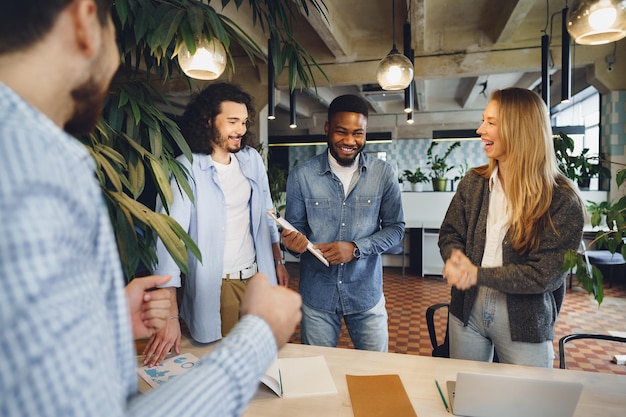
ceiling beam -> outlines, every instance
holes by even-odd
[[[472,77],[477,77],[483,75],[536,71],[541,68],[541,60],[540,45],[491,51],[487,50],[476,52],[455,52],[435,54],[423,56],[415,56],[414,71],[416,81],[422,78],[426,79]],[[378,83],[375,76],[379,60],[369,60],[357,62],[320,64],[328,78],[328,84],[321,73],[315,68],[311,69],[320,86],[337,86],[371,84]],[[611,46],[600,45],[591,47],[576,47],[576,67],[593,64],[598,54],[606,53],[610,50]],[[277,87],[282,88],[288,88],[288,71],[283,71],[277,81]],[[560,48],[552,47],[553,62],[560,63]],[[464,59],[471,54],[474,59]]]
[[[527,0],[496,0],[492,3],[497,3],[497,5],[490,5],[488,10],[499,10],[497,18],[491,18],[487,20],[488,26],[485,31],[487,35],[493,43],[505,43],[511,41],[513,35],[519,28],[533,6],[535,2]]]
[[[482,76],[465,78],[461,84],[462,91],[460,93],[460,97],[456,98],[456,100],[462,108],[468,108],[472,106],[479,94],[486,94],[487,85],[487,81],[488,77],[484,75]]]
[[[334,12],[333,3],[327,1],[326,5],[328,9],[325,17],[316,10],[311,10],[306,18],[309,23],[320,38],[339,62],[344,62],[348,60],[353,60],[349,39],[350,38],[345,32],[345,27],[336,23],[335,18],[338,14]]]
[[[411,25],[412,36],[411,37],[412,43],[411,47],[416,51],[423,51],[425,47],[425,40],[429,33],[426,28],[425,7],[425,0],[408,0],[408,6],[409,21]]]

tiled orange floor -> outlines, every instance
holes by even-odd
[[[425,313],[428,306],[449,300],[449,287],[440,277],[418,277],[407,272],[404,283],[401,282],[401,268],[386,267],[384,271],[384,289],[389,317],[389,352],[430,356],[432,351],[425,320]],[[554,366],[558,368],[558,339],[566,334],[575,333],[606,333],[610,330],[626,331],[626,285],[623,280],[613,284],[612,288],[605,289],[605,300],[600,307],[579,287],[575,285],[572,290],[568,289],[564,304],[556,326],[555,351],[556,358]],[[573,341],[567,344],[567,364],[570,369],[626,374],[626,366],[612,364],[610,360],[614,354],[626,354],[626,345],[604,342]],[[287,263],[292,280],[289,287],[297,289],[298,263]],[[435,316],[436,328],[444,331],[447,318],[445,309]],[[340,336],[339,347],[346,348],[353,348],[344,325]],[[299,343],[299,332],[297,328],[291,342]]]

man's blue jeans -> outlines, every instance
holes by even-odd
[[[494,346],[498,356],[499,362],[531,366],[545,367],[549,368],[553,367],[554,352],[552,341],[547,341],[539,343],[529,343],[513,341],[511,339],[509,318],[505,294],[487,287],[481,287],[477,298],[472,308],[469,320],[468,326],[464,326],[461,320],[450,314],[449,319],[450,353],[451,358],[481,361],[493,361]]]
[[[344,319],[355,349],[388,352],[388,317],[385,305],[384,294],[372,309],[359,313],[344,315],[339,302],[335,313],[315,309],[305,304],[302,305],[301,342],[305,344],[321,346],[336,347],[341,327],[341,320]]]

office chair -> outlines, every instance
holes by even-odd
[[[600,340],[604,340],[622,343],[626,344],[626,337],[622,337],[605,334],[588,334],[583,333],[579,334],[572,334],[564,336],[559,340],[559,367],[562,369],[567,369],[566,365],[565,352],[565,344],[573,340],[581,339]]]
[[[449,350],[449,337],[448,320],[446,316],[446,327],[444,339],[440,344],[438,340],[434,322],[434,315],[437,310],[441,308],[449,308],[449,303],[438,303],[428,307],[426,311],[426,321],[432,347],[433,347],[432,354],[433,357],[442,357],[449,358],[450,355]]]
[[[440,344],[437,337],[437,332],[435,328],[434,315],[437,310],[441,308],[446,308],[449,310],[449,303],[438,303],[428,307],[426,311],[426,321],[432,347],[433,347],[432,354],[433,357],[441,357],[448,358],[450,357],[449,338],[449,334],[448,315],[446,318],[446,327],[444,339]],[[494,348],[493,362],[500,362],[497,353]]]

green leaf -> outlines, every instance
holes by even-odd
[[[617,172],[616,179],[617,186],[619,187],[623,184],[626,179],[626,169],[622,169]]]
[[[115,6],[116,12],[119,17],[121,23],[123,26],[126,22],[128,17],[128,5],[127,0],[116,0],[114,4]]]
[[[163,194],[167,202],[170,203],[173,201],[173,195],[170,186],[169,178],[162,169],[157,159],[150,155],[148,155],[148,159],[150,164],[152,174],[153,174],[156,184],[156,185]]]

